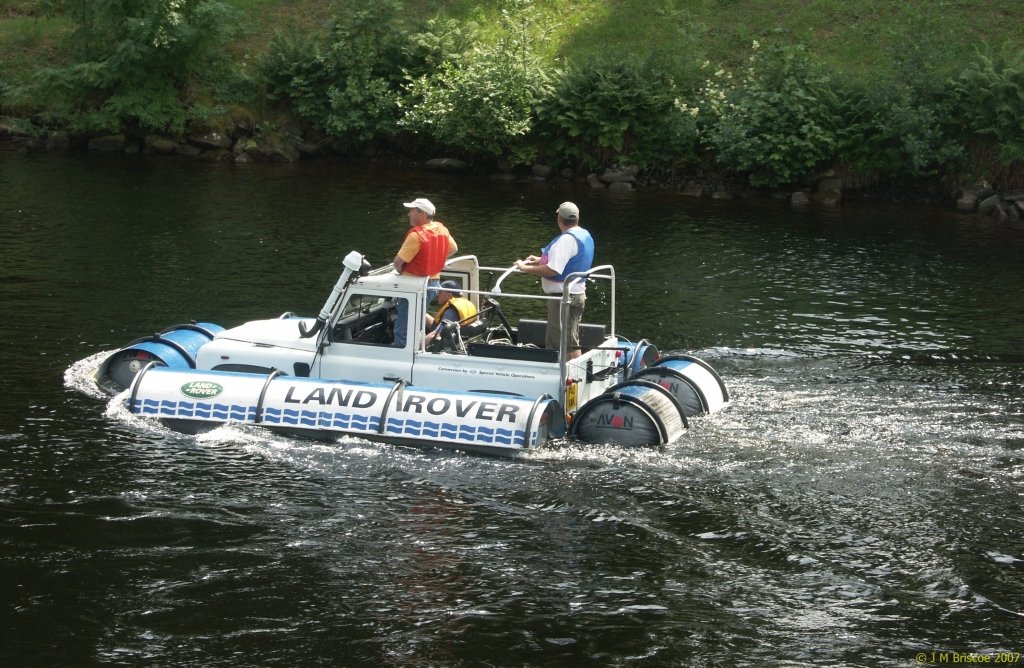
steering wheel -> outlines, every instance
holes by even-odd
[[[370,324],[355,335],[351,340],[361,343],[381,343],[384,339],[384,335],[386,331],[386,327],[385,323],[380,322]]]
[[[465,352],[465,345],[462,339],[459,322],[455,321],[442,321],[439,326],[439,330],[427,346],[426,351],[434,353],[445,351],[460,353]]]

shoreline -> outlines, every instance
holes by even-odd
[[[0,125],[0,150],[32,153],[115,154],[179,157],[200,161],[236,164],[286,164],[327,160],[360,160],[396,167],[422,169],[432,173],[470,174],[498,181],[572,181],[595,190],[672,193],[685,198],[709,200],[785,200],[794,211],[840,209],[844,202],[861,202],[913,207],[926,205],[964,214],[989,217],[1008,222],[1024,221],[1024,190],[999,192],[985,180],[958,188],[953,195],[940,178],[896,181],[864,187],[847,186],[842,176],[831,170],[789,187],[759,190],[738,182],[738,176],[719,174],[679,174],[656,168],[644,171],[633,165],[616,165],[599,172],[582,173],[566,168],[557,170],[542,163],[513,168],[495,164],[477,165],[455,157],[425,157],[415,152],[396,152],[393,146],[378,148],[368,144],[360,150],[345,150],[329,139],[303,137],[298,131],[270,133],[257,138],[249,133],[210,131],[174,138],[161,135],[114,134],[76,137],[61,131],[42,136],[23,129],[28,122],[7,117]]]

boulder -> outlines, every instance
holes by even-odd
[[[605,187],[601,180],[595,173],[591,173],[586,177],[589,186],[593,189],[602,189]]]
[[[531,171],[535,179],[542,180],[548,179],[552,174],[553,170],[550,166],[542,164],[535,164],[531,167]]]
[[[12,117],[4,116],[0,118],[0,137],[25,137],[30,135],[31,125],[29,121],[23,119]]]
[[[70,149],[71,145],[71,138],[68,132],[62,131],[55,131],[47,137],[46,148],[51,151],[66,151]]]
[[[322,144],[312,142],[302,139],[304,140],[296,140],[294,143],[295,147],[302,156],[312,156],[319,155],[322,151]]]
[[[994,194],[995,194],[995,187],[991,182],[984,178],[979,178],[971,188],[980,201]]]
[[[435,158],[427,161],[425,164],[426,169],[432,171],[455,172],[461,172],[469,169],[469,164],[459,159],[451,158]]]
[[[618,166],[608,168],[599,177],[602,182],[608,184],[619,182],[625,182],[634,183],[639,172],[639,168],[635,166]]]
[[[178,145],[177,141],[169,138],[157,135],[147,135],[144,139],[144,151],[148,153],[161,154],[169,154],[175,152]]]
[[[303,124],[293,119],[284,122],[280,129],[283,134],[295,138],[300,138],[306,135],[306,129]]]
[[[631,182],[625,181],[613,181],[608,186],[608,190],[613,191],[628,192],[634,190],[634,186]]]
[[[975,192],[972,188],[965,188],[960,192],[956,202],[956,207],[958,211],[972,212],[978,207],[978,198]]]
[[[293,162],[299,160],[301,156],[293,144],[279,135],[269,134],[256,139],[246,152],[255,159],[272,162]]]
[[[821,179],[818,181],[817,188],[820,191],[837,191],[841,192],[843,189],[842,179],[834,176],[830,176]]]
[[[704,194],[704,189],[702,185],[694,183],[684,185],[681,191],[684,196],[701,198]]]
[[[233,143],[231,138],[227,134],[215,130],[206,132],[188,134],[188,141],[202,149],[230,149]]]
[[[812,198],[813,201],[819,204],[827,206],[836,206],[840,204],[842,200],[842,192],[837,190],[818,190],[813,193]]]
[[[994,217],[1003,222],[1010,220],[1010,216],[1008,212],[1011,207],[1007,207],[1000,200],[990,212]]]
[[[240,107],[235,107],[230,110],[227,121],[230,126],[243,133],[251,133],[257,124],[257,120],[253,113],[247,109]]]
[[[236,156],[247,152],[251,148],[255,148],[257,144],[255,140],[251,137],[245,136],[238,139],[232,148],[232,151]]]
[[[218,148],[219,149],[211,149],[202,152],[201,157],[204,160],[214,162],[226,161],[232,159],[233,155],[230,150]]]
[[[114,134],[101,136],[91,138],[88,142],[88,150],[102,152],[123,152],[127,144],[127,139],[125,135],[121,134]]]
[[[982,214],[989,214],[996,213],[998,214],[997,209],[1000,209],[1001,199],[999,195],[993,194],[983,199],[978,205],[978,212]]]
[[[202,149],[196,146],[189,144],[180,144],[176,146],[174,153],[189,157],[196,157],[202,154]]]
[[[810,203],[810,199],[807,193],[803,191],[794,191],[790,197],[790,204],[795,209],[803,209],[808,207]]]

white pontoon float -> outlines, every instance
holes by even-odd
[[[474,255],[449,259],[441,279],[456,281],[481,314],[472,324],[447,323],[429,347],[425,344],[424,315],[428,312],[427,279],[396,274],[391,265],[373,271],[360,253],[353,251],[344,260],[342,273],[316,319],[288,314],[227,329],[205,321],[180,325],[134,341],[104,360],[96,373],[97,383],[112,395],[125,389],[130,412],[154,418],[181,432],[198,433],[228,422],[253,424],[280,432],[323,439],[347,435],[396,444],[441,447],[508,456],[529,452],[565,435],[576,440],[634,446],[668,444],[682,435],[690,417],[721,410],[730,400],[720,376],[706,363],[689,355],[662,357],[648,341],[630,342],[617,335],[615,313],[615,273],[608,264],[569,277],[568,282],[585,280],[607,290],[607,322],[581,325],[582,356],[568,360],[565,327],[558,350],[544,348],[546,320],[520,318],[514,327],[500,305],[524,305],[558,297],[502,291],[501,283],[517,270],[481,267]],[[395,344],[396,314],[401,301],[407,310],[405,345]],[[567,314],[567,301],[561,300],[562,318]],[[494,283],[484,288],[482,277]]]

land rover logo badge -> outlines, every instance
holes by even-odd
[[[183,384],[180,388],[181,393],[189,398],[198,399],[208,399],[213,398],[219,395],[223,392],[223,387],[218,383],[206,381],[194,381]]]

